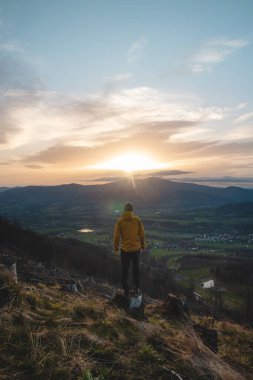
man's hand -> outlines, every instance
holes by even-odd
[[[145,245],[146,246],[141,247],[140,252],[142,254],[146,254],[147,252],[148,243],[146,240]]]

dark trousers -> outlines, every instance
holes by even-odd
[[[121,250],[121,276],[122,286],[124,290],[124,291],[128,292],[129,290],[128,282],[129,272],[129,267],[132,260],[133,274],[133,278],[134,286],[135,288],[139,288],[140,283],[139,278],[139,256],[140,252],[139,251],[131,252],[125,252]]]

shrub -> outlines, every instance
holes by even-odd
[[[145,362],[147,362],[151,363],[156,362],[159,360],[159,356],[157,352],[151,345],[147,344],[143,346],[142,347],[139,351],[139,358]]]

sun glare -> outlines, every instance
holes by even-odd
[[[145,154],[132,152],[117,156],[103,163],[96,165],[91,168],[95,169],[124,171],[130,173],[136,171],[146,171],[153,170],[162,169],[168,166],[168,165],[154,161],[151,157]]]

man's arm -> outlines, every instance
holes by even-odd
[[[140,232],[139,230],[140,235],[141,249],[143,249],[144,251],[145,247],[145,232],[144,227],[142,221],[140,221]]]
[[[120,236],[120,230],[119,221],[117,221],[115,225],[114,234],[114,253],[117,254],[118,254],[119,250]]]

